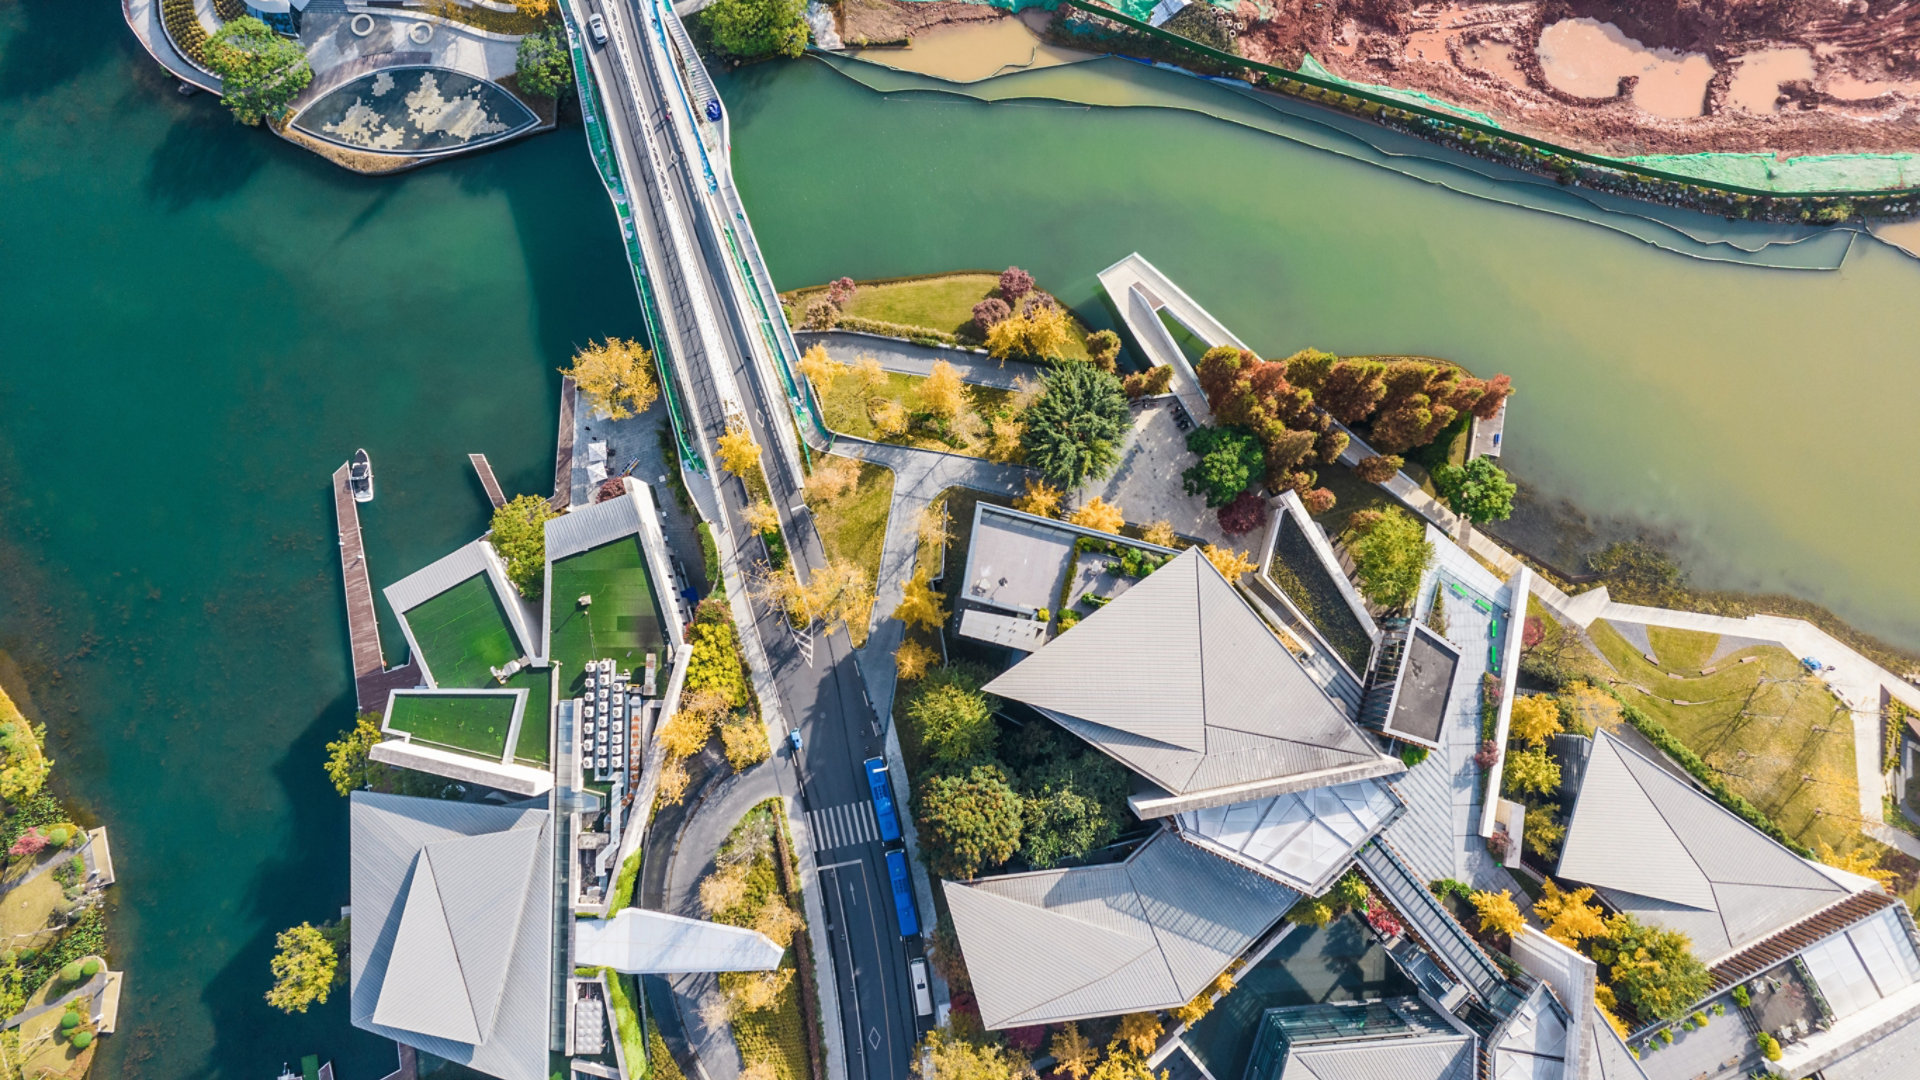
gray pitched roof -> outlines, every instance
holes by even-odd
[[[1594,887],[1610,905],[1649,922],[1688,934],[1699,957],[1708,964],[1851,895],[1849,888],[1752,827],[1714,800],[1602,731],[1594,739],[1558,866],[1559,875]]]
[[[547,520],[544,526],[547,561],[553,562],[639,532],[641,524],[638,510],[632,499],[623,497],[581,507]]]
[[[1608,1022],[1596,1005],[1584,1029],[1584,1041],[1586,1045],[1586,1075],[1593,1080],[1647,1080],[1646,1074],[1623,1040]]]
[[[1915,1075],[1915,1061],[1920,1058],[1920,1017],[1820,1069],[1820,1075],[1826,1080],[1907,1080]]]
[[[1011,875],[946,885],[945,891],[985,1026],[1001,1028],[1172,1007],[1189,1001],[1292,905],[1299,893],[1203,851],[1162,831],[1119,864]]]
[[[1197,549],[1190,549],[987,685],[988,691],[1032,705],[1176,797],[1135,799],[1135,812],[1152,816],[1404,771],[1399,761],[1380,753]]]
[[[1386,781],[1366,780],[1180,813],[1173,819],[1182,838],[1309,894],[1320,894],[1334,875],[1349,864],[1355,850],[1405,809]]]
[[[357,792],[351,798],[353,932],[351,945],[350,1010],[353,1025],[507,1080],[542,1080],[546,1075],[551,942],[551,815],[545,811]]]
[[[1415,1037],[1367,1042],[1309,1044],[1291,1048],[1278,1080],[1459,1080],[1473,1080],[1476,1074],[1475,1045],[1472,1037],[1462,1034],[1435,1034]]]

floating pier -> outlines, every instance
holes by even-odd
[[[577,393],[575,378],[563,375],[558,423],[558,435],[556,447],[554,492],[549,504],[557,511],[563,511],[572,504],[572,475],[574,451],[575,413]]]
[[[495,509],[505,506],[507,501],[485,455],[477,453],[469,453],[469,459],[481,482],[488,498]]]
[[[383,709],[390,689],[416,687],[420,682],[419,670],[413,661],[391,670],[385,668],[377,618],[356,503],[352,496],[348,464],[343,463],[332,476],[357,703],[360,711]]]

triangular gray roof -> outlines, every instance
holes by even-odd
[[[1171,794],[1171,798],[1135,799],[1135,811],[1147,817],[1404,771],[1399,760],[1384,755],[1315,681],[1198,549],[1190,549],[988,684],[986,690],[1035,707]]]
[[[1558,866],[1558,875],[1596,888],[1609,905],[1652,923],[1688,934],[1696,954],[1708,965],[1851,895],[1850,888],[1752,827],[1707,795],[1603,731],[1595,734]]]
[[[551,943],[551,816],[547,811],[358,792],[350,797],[353,919],[350,976],[351,1020],[356,1026],[506,1080],[542,1080],[546,1075]]]
[[[1495,1030],[1492,1048],[1492,1080],[1561,1080],[1568,1075],[1568,1058],[1579,1049],[1569,1047],[1570,1022],[1567,1013],[1545,982],[1535,985],[1525,1001]]]
[[[1162,830],[1121,863],[946,883],[945,892],[985,1027],[1000,1028],[1166,1008],[1188,1002],[1291,906],[1299,893],[1184,842]]]
[[[1586,1076],[1591,1080],[1647,1080],[1646,1074],[1622,1038],[1612,1027],[1596,1005],[1584,1027],[1583,1038],[1586,1045]]]

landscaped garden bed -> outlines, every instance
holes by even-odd
[[[1359,622],[1291,513],[1282,515],[1273,556],[1267,568],[1268,575],[1355,673],[1365,674],[1373,645],[1372,638]]]
[[[922,405],[922,388],[928,380],[922,376],[887,371],[870,383],[854,373],[835,379],[826,388],[814,383],[826,424],[833,431],[863,439],[979,457],[988,457],[988,425],[992,418],[1010,409],[1015,392],[968,383],[962,389],[967,413],[982,419],[978,430],[967,431],[962,424],[937,421]],[[896,430],[887,422],[891,414],[904,420],[905,428]]]
[[[799,950],[805,930],[797,881],[777,865],[785,804],[777,797],[756,805],[734,827],[716,855],[716,870],[700,883],[700,901],[708,917],[718,923],[756,929],[786,949],[778,969],[772,972],[732,972],[719,975],[719,994],[702,1009],[703,1020],[729,1020],[742,1060],[749,1070],[763,1064],[770,1065],[777,1080],[809,1080],[815,1076],[803,997],[815,993],[799,976]]]
[[[980,345],[984,339],[974,320],[974,306],[999,294],[1000,274],[992,272],[959,272],[947,274],[859,283],[854,283],[853,294],[842,303],[836,324],[839,328],[938,343]],[[790,324],[795,328],[803,327],[809,307],[829,294],[833,286],[826,285],[790,291],[780,298]],[[1062,353],[1068,359],[1089,360],[1086,346],[1087,328],[1070,318],[1070,339]]]
[[[893,472],[886,467],[868,462],[857,462],[857,475],[850,487],[836,498],[809,498],[809,504],[827,556],[830,560],[849,562],[865,571],[870,581],[877,582],[894,484]],[[815,468],[846,468],[852,460],[828,456],[821,459]]]

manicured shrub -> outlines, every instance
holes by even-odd
[[[1269,508],[1266,502],[1256,491],[1249,490],[1242,492],[1232,500],[1218,509],[1217,517],[1223,530],[1230,535],[1238,536],[1251,532],[1265,525],[1269,515]]]
[[[1034,282],[1031,274],[1017,267],[1010,266],[999,276],[998,287],[1001,298],[1011,305],[1018,302],[1020,298],[1032,290]]]
[[[60,971],[60,977],[65,982],[75,982],[82,978],[83,965],[78,961],[73,961],[63,966]]]
[[[90,1046],[93,1039],[92,1031],[81,1030],[73,1033],[70,1040],[72,1046],[79,1050],[83,1050]]]
[[[47,840],[49,845],[56,848],[65,847],[71,838],[71,831],[66,826],[56,826],[47,832]]]
[[[97,958],[89,958],[82,963],[82,976],[90,978],[98,974],[102,969],[102,962]]]
[[[1731,995],[1736,1004],[1742,1008],[1752,1007],[1751,993],[1744,984],[1733,988]]]
[[[997,297],[987,297],[972,306],[972,320],[979,333],[984,336],[991,328],[1010,317],[1012,312],[1009,304]]]
[[[59,1025],[62,1031],[70,1031],[79,1026],[82,1020],[78,1012],[69,1009],[62,1015]]]

